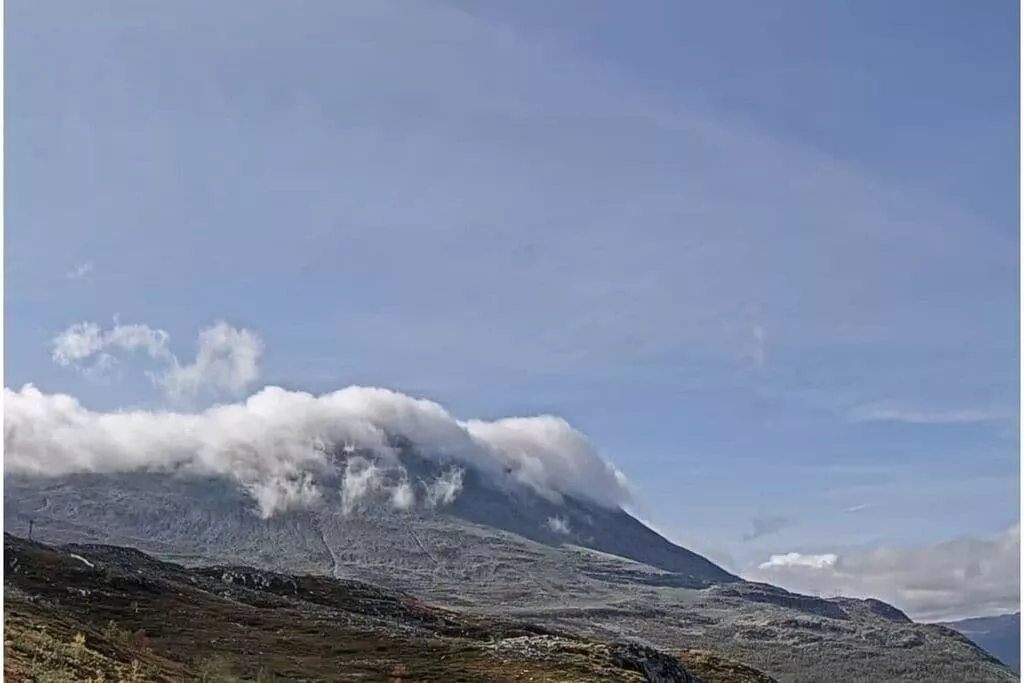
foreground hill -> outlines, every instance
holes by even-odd
[[[319,505],[261,517],[245,494],[225,480],[161,473],[82,474],[59,477],[6,477],[5,530],[24,534],[32,519],[36,538],[55,543],[111,543],[134,546],[161,558],[193,567],[194,576],[222,577],[223,569],[203,570],[210,565],[246,565],[286,575],[304,574],[377,585],[379,590],[405,593],[489,623],[524,622],[540,625],[541,634],[562,633],[596,644],[638,640],[661,652],[706,651],[785,681],[1014,681],[1014,674],[961,635],[941,626],[915,624],[897,609],[878,601],[800,596],[773,586],[744,582],[696,554],[670,543],[621,510],[566,496],[554,501],[523,488],[499,485],[467,469],[456,494],[441,506],[397,508],[368,494],[355,508],[328,499]],[[438,656],[433,637],[408,644],[415,656]],[[418,472],[416,463],[406,462],[411,481],[437,481],[437,472]],[[503,636],[504,647],[539,647],[545,640],[514,641]],[[309,658],[324,657],[311,640],[293,646],[307,649]],[[156,611],[144,622],[130,622],[132,628],[152,629]],[[439,641],[466,652],[478,646],[452,641]],[[701,665],[699,654],[688,660]]]
[[[967,637],[1016,672],[1020,673],[1020,612],[993,617],[973,618],[944,624]]]
[[[773,680],[742,666],[694,655],[695,667],[708,675],[698,679],[675,657],[635,643],[601,643],[518,621],[473,616],[431,606],[408,595],[356,582],[309,576],[292,576],[239,567],[188,568],[158,561],[135,550],[112,546],[86,545],[55,548],[5,535],[5,680],[223,681],[236,680],[622,681],[757,683]]]

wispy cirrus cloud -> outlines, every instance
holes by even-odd
[[[874,407],[855,409],[850,416],[852,422],[888,422],[925,425],[930,424],[976,424],[993,423],[1013,419],[1011,415],[1004,411],[981,409],[937,410],[933,411],[895,408]]]

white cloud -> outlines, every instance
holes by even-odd
[[[152,358],[169,358],[168,348],[169,336],[167,332],[141,324],[121,325],[115,318],[115,324],[110,330],[102,331],[96,323],[84,322],[72,325],[56,336],[52,342],[52,357],[55,363],[63,367],[78,366],[88,359],[98,355],[98,362],[91,367],[110,364],[113,359],[109,354],[97,355],[108,349],[132,352],[143,351]]]
[[[315,484],[311,473],[286,470],[277,471],[274,475],[247,478],[239,483],[251,495],[264,516],[268,516],[274,512],[293,507],[308,507],[318,504],[322,499],[322,493]]]
[[[567,519],[566,518],[558,516],[547,518],[547,525],[551,531],[559,534],[566,535],[570,535],[570,527]]]
[[[463,423],[465,429],[473,438],[489,444],[495,456],[495,462],[500,463],[513,479],[541,491],[549,491],[556,495],[561,492],[589,495],[594,491],[603,491],[610,495],[609,499],[617,503],[629,500],[628,486],[623,475],[595,455],[589,442],[584,435],[574,429],[563,419],[551,415],[527,418],[508,418],[490,422],[473,420]],[[550,480],[561,482],[560,486],[547,485]]]
[[[89,261],[78,266],[65,274],[65,278],[73,280],[80,279],[93,272],[94,268],[93,262]]]
[[[952,620],[972,616],[985,616],[1019,609],[1020,593],[1020,526],[1018,522],[999,533],[988,536],[967,536],[934,545],[914,547],[881,546],[844,553],[803,554],[794,552],[775,555],[744,575],[748,579],[770,582],[794,591],[824,595],[846,595],[854,597],[875,597],[896,605],[916,619],[924,621]]]
[[[394,508],[401,510],[407,510],[413,508],[416,502],[413,487],[407,481],[403,481],[393,488],[391,498],[391,503]]]
[[[426,485],[426,506],[431,507],[437,507],[449,504],[453,501],[461,490],[463,485],[463,473],[461,469],[454,468],[445,472],[432,482]]]
[[[264,348],[261,338],[249,330],[233,328],[223,321],[219,321],[212,326],[200,331],[198,338],[198,352],[194,362],[183,366],[175,359],[171,358],[171,366],[161,377],[159,382],[170,396],[176,398],[195,395],[207,387],[223,389],[236,394],[254,382],[259,377],[259,364]]]
[[[344,514],[349,515],[374,505],[386,504],[398,510],[405,511],[413,509],[418,503],[413,483],[409,480],[407,471],[398,461],[388,457],[375,459],[364,455],[355,455],[346,459],[340,491],[341,507]],[[459,489],[449,489],[446,495],[441,494],[437,497],[428,496],[423,505],[430,508],[443,506],[452,502]],[[319,453],[324,453],[323,449],[318,449]],[[319,502],[319,498],[312,502]]]
[[[177,399],[195,395],[206,390],[222,390],[236,394],[255,381],[259,374],[259,362],[264,349],[260,336],[248,330],[233,328],[221,320],[199,332],[197,356],[192,363],[182,365],[169,349],[170,334],[144,324],[123,325],[115,318],[114,326],[108,330],[101,329],[96,323],[84,322],[71,325],[52,340],[52,359],[61,367],[78,367],[91,377],[100,377],[118,362],[113,352],[142,352],[165,367],[149,375],[170,397]]]
[[[231,477],[256,500],[265,516],[290,506],[316,504],[323,495],[317,476],[331,469],[331,454],[323,445],[349,445],[341,493],[343,508],[353,510],[383,490],[400,506],[410,501],[407,493],[394,488],[406,480],[388,445],[388,435],[403,435],[426,456],[470,464],[501,479],[507,471],[523,484],[553,499],[568,493],[607,506],[619,506],[631,500],[625,477],[596,453],[585,437],[562,420],[548,416],[491,421],[458,421],[438,404],[379,388],[351,387],[319,396],[268,386],[241,403],[214,406],[199,413],[130,411],[99,413],[86,409],[73,396],[44,394],[30,384],[19,390],[4,389],[5,425],[5,470],[46,476],[85,471],[100,472],[182,469]],[[448,505],[462,488],[462,471],[456,466],[426,485],[424,505]]]
[[[768,570],[776,568],[797,567],[807,567],[817,569],[821,569],[834,566],[838,559],[838,555],[829,553],[816,555],[806,555],[794,552],[781,555],[772,555],[768,561],[759,565],[758,568],[762,570]]]
[[[364,457],[353,457],[346,461],[344,477],[341,494],[342,509],[347,514],[351,514],[365,500],[373,493],[382,489],[382,473],[375,463]]]

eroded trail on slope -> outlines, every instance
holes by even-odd
[[[407,525],[406,528],[421,552],[429,558],[437,568],[447,574],[449,573],[445,567],[423,544],[411,525]]]
[[[326,549],[331,559],[331,566],[330,575],[334,578],[339,578],[339,562],[336,554],[334,550],[328,542],[319,519],[315,518],[314,524],[324,548]]]

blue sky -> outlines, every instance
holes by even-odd
[[[599,2],[364,2],[338,3],[193,2],[7,3],[6,386],[70,393],[98,411],[163,402],[141,372],[102,382],[52,363],[51,339],[73,322],[144,323],[167,331],[177,354],[188,356],[197,331],[218,318],[260,333],[266,348],[259,382],[321,393],[350,384],[378,385],[435,399],[463,418],[552,412],[569,420],[626,474],[638,494],[638,512],[669,535],[737,568],[782,553],[856,552],[887,545],[910,547],[999,532],[1019,520],[1018,6],[1012,2]]]

